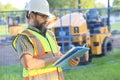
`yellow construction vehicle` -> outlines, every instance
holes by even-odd
[[[51,28],[55,34],[57,42],[59,43],[57,44],[61,46],[61,51],[64,53],[68,50],[73,46],[83,46],[85,43],[87,47],[90,47],[91,43],[90,42],[90,36],[89,29],[87,27],[87,23],[83,16],[83,14],[78,12],[73,12],[75,13],[68,14],[64,16],[63,16],[59,19],[53,23],[49,25],[48,24],[48,28]],[[89,52],[88,52],[81,58],[81,62],[84,63],[92,62],[91,61],[92,57],[89,56]]]
[[[101,18],[99,14],[98,15],[98,10],[96,9],[90,9],[88,13],[87,14],[87,21],[88,29],[90,30],[91,38],[90,37],[91,41],[91,47],[90,45],[92,54],[97,55],[104,55],[108,53],[112,53],[113,49],[112,43],[112,39],[110,38],[111,34],[109,28],[109,23],[107,22],[108,18]]]
[[[112,39],[110,38],[111,34],[110,35],[109,27],[107,22],[108,18],[101,18],[96,9],[92,9],[87,13],[86,20],[83,15],[83,14],[79,12],[75,12],[67,14],[63,16],[59,19],[53,23],[47,26],[52,29],[55,34],[58,45],[60,45],[62,48],[61,52],[62,51],[64,54],[65,50],[67,50],[71,48],[71,46],[82,46],[85,44],[87,45],[85,46],[90,48],[90,51],[86,53],[82,58],[81,56],[81,63],[86,63],[91,62],[92,58],[92,55],[104,55],[108,53],[112,53],[113,49],[112,43]]]
[[[16,14],[11,14],[7,16],[8,28],[10,37],[11,36],[15,36],[19,33],[22,32],[23,28],[20,24],[20,20],[21,16]]]
[[[108,16],[106,18],[102,18],[99,14],[98,9],[90,9],[86,15],[86,16],[83,15],[81,11],[80,6],[78,6],[78,12],[74,12],[76,11],[72,10],[73,9],[67,10],[71,12],[61,17],[53,23],[47,26],[52,29],[55,34],[58,45],[60,45],[62,48],[61,52],[62,51],[64,54],[65,50],[71,49],[70,48],[73,46],[83,46],[85,43],[87,48],[88,46],[90,49],[90,51],[88,52],[79,59],[81,59],[80,62],[83,63],[87,63],[92,61],[92,55],[104,55],[109,54],[113,52],[113,46],[111,37],[110,28],[110,5],[109,0],[108,1],[108,8],[104,10],[107,10],[107,14]],[[58,9],[61,10],[60,13],[63,13],[61,12],[68,9]],[[67,12],[66,10],[65,12]]]

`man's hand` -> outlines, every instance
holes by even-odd
[[[79,64],[80,60],[79,56],[78,58],[77,56],[76,59],[70,59],[70,60],[69,64],[73,67],[77,66]]]

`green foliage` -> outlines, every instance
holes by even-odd
[[[76,8],[77,6],[76,7],[77,3],[73,0],[66,0],[68,1],[64,0],[48,0],[49,3],[51,8]],[[72,4],[71,5],[71,3],[72,3]]]
[[[98,8],[104,8],[105,6],[105,5],[99,2],[95,4],[95,7]]]
[[[68,1],[64,0],[48,0],[49,3],[51,8],[78,8],[78,0],[66,0]],[[80,0],[81,4],[81,8],[94,8],[95,6],[95,1],[93,0]]]
[[[63,6],[65,5],[64,1],[66,0],[48,0],[49,3],[51,8],[63,8]],[[64,3],[64,5],[62,4]]]
[[[112,10],[113,13],[118,12],[120,12],[120,0],[114,0],[113,5],[113,6],[117,8],[113,8],[113,12]]]
[[[113,5],[113,6],[118,7],[120,7],[120,0],[114,0]]]
[[[120,0],[114,0],[113,5],[113,6],[117,8],[113,8],[112,13],[116,13],[120,12]]]
[[[5,5],[3,5],[0,1],[0,18],[3,18],[5,20],[7,16],[7,15],[11,14],[6,12],[5,14],[3,14],[2,11],[8,11],[17,10],[19,9],[15,8],[9,3]]]
[[[9,3],[5,5],[3,5],[0,1],[0,11],[7,11],[12,10],[16,10],[18,9],[14,7]]]
[[[95,0],[81,0],[81,8],[94,8],[95,6]]]

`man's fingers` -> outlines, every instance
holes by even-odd
[[[76,61],[80,62],[80,58],[78,57],[76,57]]]
[[[74,65],[75,67],[78,63],[79,62],[73,59],[70,60],[70,65],[74,67]]]

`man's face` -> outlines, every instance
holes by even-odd
[[[32,26],[37,27],[41,27],[46,26],[48,18],[48,16],[38,13],[36,14],[33,13],[32,24]]]

